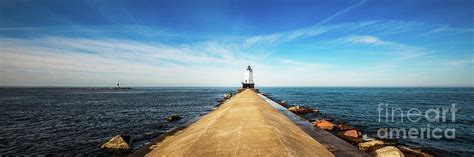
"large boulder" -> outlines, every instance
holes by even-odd
[[[335,124],[332,123],[328,121],[323,119],[324,120],[321,120],[313,122],[313,125],[316,127],[318,127],[325,130],[333,130],[333,129],[335,125]]]
[[[384,146],[384,142],[380,140],[374,140],[372,141],[360,143],[358,145],[359,150],[366,152],[378,149]]]
[[[132,140],[131,136],[124,134],[120,134],[113,137],[107,142],[102,145],[101,148],[102,149],[109,151],[120,152],[125,152],[130,150],[131,148],[131,144]]]
[[[374,157],[405,157],[405,156],[397,147],[391,146],[387,146],[380,148],[372,152],[372,155],[374,155]]]

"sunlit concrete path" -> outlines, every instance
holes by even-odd
[[[317,156],[321,157],[334,156],[330,151],[303,131],[284,115],[274,108],[264,100],[253,90],[247,89],[228,100],[217,109],[204,116],[196,122],[183,130],[179,131],[174,134],[151,146],[152,150],[145,156]]]

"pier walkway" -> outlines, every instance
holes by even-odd
[[[266,98],[260,95],[253,90],[247,89],[228,100],[215,110],[204,116],[199,120],[182,130],[178,131],[171,135],[148,147],[149,151],[145,156],[316,156],[320,157],[335,156],[336,152],[333,147],[329,145],[323,139],[323,145],[316,140],[314,135],[310,136],[307,129],[302,130],[301,124],[297,124],[284,114],[270,104]],[[354,156],[352,155],[343,153],[336,156]]]

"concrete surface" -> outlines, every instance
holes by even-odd
[[[150,146],[151,151],[145,156],[318,156],[323,157],[330,156],[334,156],[327,148],[311,137],[284,115],[274,108],[254,91],[247,89],[228,100],[217,109],[204,116],[196,122],[183,130],[181,130],[155,144]]]

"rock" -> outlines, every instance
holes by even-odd
[[[317,121],[313,122],[313,125],[316,127],[318,127],[325,130],[333,130],[335,124],[332,123],[326,120],[319,120],[321,121]]]
[[[384,146],[384,142],[380,140],[374,140],[372,141],[360,143],[358,145],[359,150],[366,152],[378,149]]]
[[[346,124],[342,123],[343,124],[339,124],[335,127],[338,127],[336,128],[342,131],[345,130],[350,130],[355,129],[355,128]]]
[[[182,117],[178,115],[173,114],[173,115],[168,116],[166,119],[166,120],[171,121],[173,121],[180,120]]]
[[[413,149],[408,147],[402,146],[397,146],[402,152],[408,156],[425,157],[432,157],[434,156],[427,153],[420,151],[422,150],[417,149]]]
[[[372,141],[376,139],[369,136],[367,134],[363,134],[365,135],[362,135],[362,140],[367,141]]]
[[[230,99],[232,97],[232,93],[228,93],[224,94],[224,99]]]
[[[356,144],[363,142],[366,142],[364,141],[360,138],[358,138],[362,135],[361,134],[360,132],[354,129],[351,130],[343,131],[337,133],[336,135],[341,138],[349,142]]]
[[[297,105],[295,106],[293,106],[287,109],[291,111],[294,113],[299,114],[303,114],[313,112],[319,112],[319,110],[317,109],[310,109]]]
[[[288,106],[286,105],[288,104],[284,101],[281,101],[279,104],[284,107]]]
[[[373,155],[376,157],[405,157],[405,156],[397,147],[391,146],[387,146],[380,148],[372,152],[372,156]]]
[[[132,140],[131,136],[124,134],[120,134],[113,137],[107,142],[102,145],[101,148],[102,149],[109,151],[120,152],[124,152],[129,151],[131,147],[130,147]]]
[[[359,138],[361,135],[362,134],[358,131],[354,129],[350,130],[348,130],[344,132],[344,135],[350,137],[355,138]]]
[[[298,113],[300,111],[300,107],[298,106],[293,106],[289,108],[288,109],[288,110],[294,113]]]

